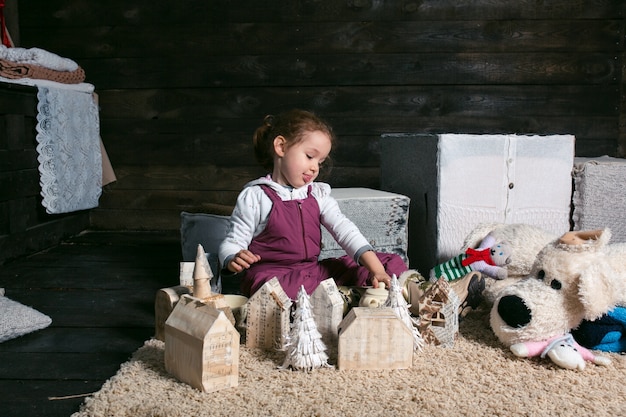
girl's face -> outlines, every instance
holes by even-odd
[[[303,186],[315,180],[319,174],[320,166],[328,156],[331,150],[331,141],[328,135],[320,131],[310,131],[304,133],[302,139],[294,145],[288,146],[286,140],[283,136],[277,136],[274,140],[274,149],[277,157],[274,164],[274,170],[272,176],[273,180],[282,185],[286,185],[298,188]]]

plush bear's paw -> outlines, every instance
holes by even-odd
[[[507,278],[508,276],[508,272],[506,268],[500,268],[498,270],[495,278],[499,280],[502,280]]]
[[[603,356],[595,356],[593,360],[593,363],[597,365],[604,366],[608,366],[611,362],[610,358]]]
[[[528,350],[525,344],[523,343],[518,343],[510,346],[510,349],[512,353],[518,357],[528,357]]]

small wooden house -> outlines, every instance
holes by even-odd
[[[328,348],[336,348],[338,341],[338,328],[343,318],[344,304],[344,300],[334,280],[330,278],[321,282],[314,292],[311,295],[311,303],[315,322],[318,330],[322,336],[322,339]]]
[[[354,307],[346,316],[339,326],[338,343],[338,369],[342,370],[347,369],[405,369],[412,367],[413,350],[413,336],[411,331],[394,312],[392,308],[380,308]]]
[[[165,364],[166,370],[178,379],[204,392],[211,392],[231,387],[238,386],[239,350],[240,335],[231,322],[223,312],[189,295],[183,295],[165,323]]]
[[[290,311],[292,302],[282,288],[276,277],[267,282],[255,293],[249,298],[248,305],[246,331],[246,346],[251,348],[272,349],[282,349],[285,347],[290,327]]]
[[[419,330],[426,343],[444,347],[452,347],[458,335],[459,327],[459,321],[458,317],[459,307],[459,300],[458,296],[442,276],[426,290],[423,296],[419,301]]]

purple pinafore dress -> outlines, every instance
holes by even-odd
[[[260,256],[261,260],[250,267],[244,274],[241,285],[242,294],[249,296],[253,294],[266,282],[276,276],[283,289],[291,299],[295,299],[302,285],[309,295],[316,289],[320,282],[332,277],[338,285],[357,286],[368,286],[369,271],[364,267],[358,265],[348,256],[319,260],[321,237],[319,204],[312,194],[310,185],[305,199],[283,201],[270,186],[260,185],[273,204],[265,229],[251,241],[248,250]],[[397,254],[377,253],[378,257],[389,274],[399,275],[408,268],[403,260]]]

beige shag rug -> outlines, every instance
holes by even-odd
[[[168,375],[164,367],[164,344],[156,340],[148,340],[97,393],[87,398],[74,417],[99,416],[166,417],[321,416],[388,417],[405,416],[626,416],[626,355],[606,354],[613,361],[607,368],[588,363],[583,371],[566,370],[557,367],[544,358],[521,359],[514,356],[498,342],[488,325],[488,311],[485,307],[472,313],[461,322],[459,337],[453,348],[427,346],[423,352],[416,354],[412,369],[386,371],[321,369],[308,372],[277,370],[284,357],[279,353],[266,353],[241,347],[239,386],[212,393],[202,393]]]

